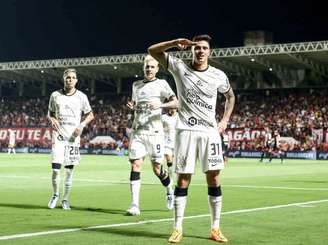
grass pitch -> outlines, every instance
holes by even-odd
[[[52,193],[51,182],[51,171],[48,155],[22,154],[12,155],[0,154],[0,244],[113,244],[117,245],[126,244],[141,245],[168,244],[167,240],[172,228],[172,212],[165,209],[165,191],[150,169],[150,164],[147,160],[143,166],[141,194],[141,216],[136,217],[126,216],[125,211],[130,204],[129,175],[130,169],[127,158],[108,156],[83,156],[81,164],[74,170],[73,186],[70,198],[72,211],[64,211],[59,207],[53,210],[47,209],[47,203]],[[270,164],[260,163],[255,159],[230,159],[227,167],[222,174],[223,210],[221,221],[222,229],[229,240],[229,244],[248,245],[266,244],[271,245],[299,245],[303,244],[328,245],[328,161],[286,160],[282,165],[277,159]],[[187,208],[185,214],[183,244],[216,244],[208,239],[209,227],[209,219],[207,201],[207,189],[204,176],[199,168],[193,177],[189,192]]]

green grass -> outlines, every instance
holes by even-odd
[[[141,196],[141,216],[135,217],[125,216],[125,211],[130,204],[129,175],[130,169],[127,158],[108,156],[83,156],[81,164],[75,169],[72,190],[70,199],[72,211],[65,211],[60,208],[49,210],[47,204],[51,194],[51,170],[48,155],[22,154],[12,155],[0,154],[0,244],[135,244],[167,244],[167,240],[172,228],[172,221],[149,222],[144,224],[134,224],[93,229],[87,229],[56,234],[50,234],[6,240],[1,240],[3,236],[76,228],[86,228],[92,226],[116,224],[172,218],[172,212],[165,209],[165,191],[151,171],[148,160],[143,166]],[[328,161],[287,160],[282,165],[277,159],[271,164],[261,164],[255,159],[230,159],[228,166],[222,174],[223,202],[223,213],[221,222],[225,235],[230,239],[229,244],[244,245],[268,244],[273,245],[300,244],[324,245],[328,244]],[[207,189],[204,176],[198,167],[189,190],[188,203],[185,216],[208,214],[207,197]],[[184,238],[181,244],[215,244],[207,239],[209,228],[209,216],[184,219]],[[320,203],[285,207],[233,214],[229,211],[249,209],[296,203],[310,202],[317,200],[327,200]]]

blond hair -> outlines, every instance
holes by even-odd
[[[68,74],[69,73],[71,72],[76,74],[74,75],[77,75],[77,73],[76,69],[72,68],[70,68],[66,69],[63,73],[63,79],[66,80],[66,78]]]
[[[159,62],[154,58],[150,55],[149,54],[147,55],[146,56],[144,60],[144,64],[148,63],[150,61],[154,61],[158,64],[156,65],[159,65]]]

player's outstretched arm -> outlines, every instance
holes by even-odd
[[[160,63],[163,67],[167,69],[167,54],[165,51],[171,48],[177,47],[181,50],[183,50],[189,47],[197,44],[197,42],[194,42],[188,39],[182,38],[178,38],[180,39],[176,39],[159,43],[153,45],[148,48],[148,53]]]

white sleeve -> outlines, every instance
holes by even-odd
[[[135,81],[132,85],[132,97],[131,95],[132,101],[136,102],[135,86]]]
[[[83,99],[82,104],[82,110],[84,114],[86,114],[92,111],[92,109],[90,105],[89,101],[86,95],[84,94],[85,95],[81,98]]]
[[[168,55],[167,58],[167,63],[168,61],[167,67],[168,71],[172,73],[176,73],[178,69],[178,64],[181,60],[177,58],[170,55]]]
[[[228,92],[230,89],[230,85],[229,80],[225,73],[222,72],[222,74],[220,78],[220,84],[218,88],[218,91],[223,94]]]
[[[164,98],[168,99],[173,96],[175,96],[175,94],[172,89],[167,82],[168,81],[163,80],[162,89],[163,87],[161,94]]]

